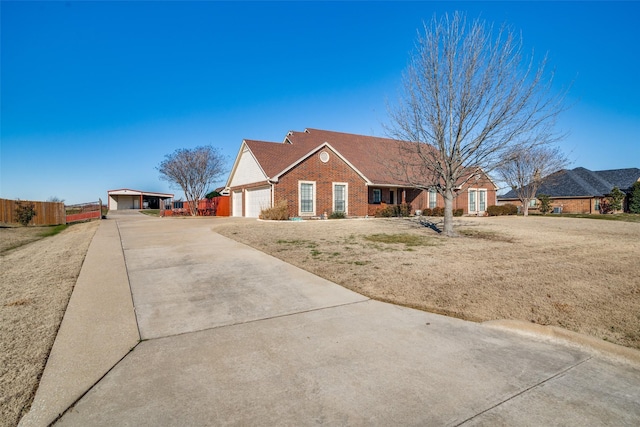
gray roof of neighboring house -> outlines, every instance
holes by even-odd
[[[617,187],[623,191],[629,190],[635,181],[640,180],[640,168],[634,168],[621,169],[598,171],[592,171],[582,167],[578,167],[571,170],[563,169],[546,177],[537,192],[537,194],[546,194],[552,197],[602,197],[610,193],[613,187]],[[517,199],[516,191],[512,190],[504,195],[498,196],[499,199]]]

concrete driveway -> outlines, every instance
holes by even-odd
[[[22,420],[21,425],[46,425],[54,420],[60,426],[257,425],[636,425],[640,424],[640,365],[584,347],[373,301],[211,231],[213,221],[235,220],[214,218],[176,219],[110,214],[94,238],[31,412]],[[110,296],[91,297],[108,290]],[[98,277],[90,271],[102,267]],[[76,336],[87,337],[80,345]]]

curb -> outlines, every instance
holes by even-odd
[[[495,329],[508,330],[518,333],[529,335],[541,336],[557,340],[561,340],[587,349],[591,351],[607,357],[612,357],[618,359],[622,359],[635,365],[640,366],[640,350],[638,350],[609,342],[590,336],[571,331],[555,326],[537,324],[519,320],[512,320],[502,319],[483,322],[482,324]]]

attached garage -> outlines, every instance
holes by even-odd
[[[242,217],[243,215],[242,203],[243,199],[243,194],[241,190],[237,190],[239,191],[233,191],[232,194],[232,216],[235,217]]]
[[[268,187],[264,187],[246,190],[246,196],[245,217],[259,217],[261,210],[271,207],[271,186],[266,186]]]

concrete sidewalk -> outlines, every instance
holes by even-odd
[[[602,352],[537,335],[528,336],[497,328],[373,301],[211,231],[212,223],[221,219],[161,219],[135,215],[112,215],[101,225],[89,249],[80,277],[93,277],[100,286],[83,286],[79,279],[32,409],[20,425],[47,425],[64,412],[56,425],[181,425],[638,425],[640,421],[640,364],[611,357]],[[629,361],[639,356],[637,351],[620,349]],[[142,341],[137,346],[137,321]],[[101,262],[90,263],[90,255]]]

